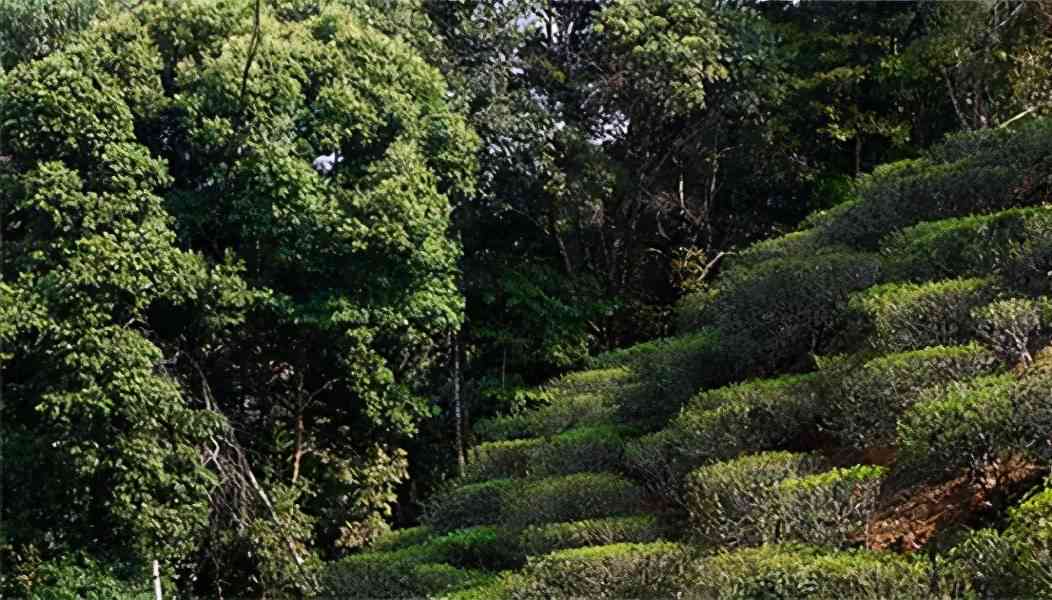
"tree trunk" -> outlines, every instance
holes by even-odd
[[[455,426],[455,440],[457,456],[457,476],[463,478],[465,475],[465,459],[463,439],[463,415],[461,397],[460,380],[461,376],[460,369],[460,356],[459,333],[454,337],[452,346],[453,356],[453,402]]]
[[[302,412],[299,412],[296,417],[295,434],[295,446],[293,458],[293,466],[292,483],[296,483],[298,480],[301,462],[304,451],[303,441],[304,433],[304,420]]]

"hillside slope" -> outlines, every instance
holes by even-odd
[[[421,527],[394,532],[368,550],[329,565],[322,576],[327,594],[343,597],[549,598],[554,597],[943,597],[1052,595],[1052,489],[1045,484],[1052,448],[1052,121],[1034,121],[1024,127],[957,136],[916,160],[887,165],[859,182],[857,199],[810,218],[799,232],[754,245],[731,259],[716,282],[680,305],[681,335],[594,358],[592,370],[572,373],[546,386],[551,402],[528,412],[477,423],[468,475],[431,500]]]

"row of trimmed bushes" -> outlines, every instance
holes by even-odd
[[[524,528],[535,524],[563,522],[637,513],[640,509],[644,493],[638,485],[624,478],[608,473],[578,473],[570,475],[534,480],[501,479],[453,487],[435,495],[425,508],[424,523],[436,532],[445,532],[477,525],[500,523],[512,528]]]
[[[812,219],[822,245],[848,245],[856,248],[873,249],[887,234],[921,222],[1038,204],[1047,200],[1052,189],[1052,120],[1043,119],[1033,121],[1011,132],[987,131],[962,134],[931,150],[923,158],[880,166],[859,181],[859,199],[836,207],[820,218]],[[966,146],[973,149],[972,153],[964,154],[946,149]]]
[[[556,397],[548,404],[523,413],[478,420],[473,428],[476,435],[481,441],[493,441],[512,440],[555,435],[571,429],[608,424],[613,421],[617,407],[612,396],[599,394],[583,393]]]
[[[795,363],[810,353],[822,351],[835,334],[852,292],[870,287],[879,281],[880,261],[875,254],[832,252],[824,254],[786,257],[762,262],[751,268],[733,268],[724,272],[713,287],[685,300],[679,308],[680,328],[688,330],[710,325],[718,332],[727,355],[733,359],[739,372],[745,373],[799,367]]]
[[[625,465],[629,472],[646,483],[655,492],[676,500],[680,494],[679,485],[685,475],[695,467],[716,461],[734,458],[746,452],[757,452],[790,446],[803,430],[814,429],[820,409],[816,394],[816,373],[755,380],[702,392],[695,396],[666,429],[643,437],[625,445]]]
[[[564,376],[549,386],[550,403],[524,413],[481,420],[474,425],[475,434],[483,441],[499,441],[556,435],[570,429],[621,422],[646,429],[659,429],[699,389],[723,385],[732,381],[735,373],[729,356],[716,330],[709,328],[690,335],[657,340],[595,358],[594,370]]]
[[[485,596],[486,600],[501,598],[524,600],[563,598],[657,598],[672,597],[702,600],[760,598],[804,598],[838,600],[845,598],[881,599],[885,598],[926,599],[932,597],[933,585],[939,589],[965,592],[952,578],[933,574],[929,563],[889,553],[858,550],[842,552],[797,545],[770,545],[699,557],[690,547],[666,542],[650,544],[625,544],[562,551],[532,560],[512,589],[505,588],[500,595]]]
[[[820,393],[828,410],[825,420],[826,427],[843,443],[859,448],[889,446],[894,443],[898,418],[917,401],[922,392],[930,386],[958,381],[963,381],[994,372],[1003,366],[993,353],[976,343],[961,346],[939,346],[878,357],[859,364],[856,357],[833,359],[823,364]]]
[[[441,595],[473,587],[489,580],[489,576],[481,571],[465,569],[442,563],[422,562],[416,556],[400,554],[396,552],[357,554],[326,565],[319,574],[320,598],[358,598],[391,599],[418,598]]]
[[[892,281],[906,281],[921,282],[956,277],[986,276],[998,272],[1006,282],[1020,284],[1033,275],[1027,265],[1027,255],[1052,241],[1052,207],[1046,206],[1014,208],[994,213],[923,222],[893,233],[882,241],[881,253],[883,257],[885,279]]]
[[[979,576],[973,579],[973,587],[982,592],[984,597],[1052,597],[1052,488],[1047,481],[1046,486],[1017,507],[1009,510],[1009,526],[1002,532],[998,533],[988,530],[979,531],[956,552],[956,557],[970,567],[965,571]]]
[[[812,455],[776,452],[758,454],[699,468],[689,475],[686,487],[686,503],[694,538],[706,546],[730,547],[782,541],[794,541],[832,546],[844,546],[859,540],[874,506],[885,472],[881,467],[860,466],[817,472],[821,463]]]
[[[629,542],[638,543],[655,541],[668,532],[653,514],[633,515],[539,524],[517,529],[498,526],[476,526],[444,533],[433,533],[426,527],[415,527],[398,536],[389,534],[370,546],[368,551],[356,556],[383,555],[393,563],[409,561],[420,563],[444,563],[459,567],[497,570],[522,566],[528,556],[537,556],[557,550],[587,546]]]
[[[902,416],[898,429],[899,462],[904,469],[924,478],[932,478],[968,469],[977,476],[1000,461],[1015,456],[1046,462],[1052,459],[1052,438],[1048,435],[1052,428],[1052,372],[1034,371],[1021,376],[1011,375],[989,376],[966,382],[957,382],[932,389]]]
[[[619,464],[624,443],[622,429],[608,425],[573,429],[548,438],[533,438],[488,442],[475,447],[470,452],[470,460],[466,469],[466,481],[470,482],[512,477],[521,478],[569,474],[577,472],[608,470]]]
[[[975,327],[971,314],[974,309],[990,302],[997,293],[991,279],[972,278],[968,279],[953,279],[919,284],[905,283],[892,283],[875,286],[853,295],[850,302],[851,317],[857,321],[870,346],[882,352],[898,352],[940,345],[952,345],[966,342],[975,338]]]

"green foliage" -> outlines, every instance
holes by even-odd
[[[475,425],[475,431],[481,439],[493,441],[541,436],[553,436],[572,429],[606,425],[612,421],[615,409],[612,398],[595,394],[577,394],[570,396],[558,396],[552,399],[550,403],[521,414],[479,420]]]
[[[977,332],[984,344],[1010,365],[1023,362],[1027,366],[1032,362],[1031,349],[1039,339],[1038,334],[1052,326],[1052,306],[1047,299],[1042,302],[1016,298],[997,301],[974,310],[973,317],[977,324]]]
[[[554,397],[576,395],[580,394],[611,395],[624,385],[631,382],[633,378],[633,372],[624,366],[614,366],[616,367],[602,368],[572,372],[562,376],[544,387]]]
[[[145,570],[132,568],[118,568],[83,555],[77,555],[50,561],[40,561],[38,556],[22,561],[12,570],[9,563],[7,572],[0,576],[0,590],[13,597],[47,600],[147,600],[153,597],[152,585]]]
[[[523,528],[536,524],[574,521],[638,513],[642,506],[643,492],[636,484],[619,476],[607,473],[580,473],[526,482],[516,482],[514,493],[506,497],[505,509],[502,515],[502,522],[513,528]]]
[[[977,344],[973,343],[965,346],[944,347],[940,346],[875,358],[860,365],[855,360],[842,358],[828,362],[823,368],[822,379],[824,388],[820,393],[831,404],[826,425],[841,441],[860,448],[891,445],[895,438],[896,420],[918,400],[924,390],[930,386],[969,379],[996,371],[1001,366],[994,355]]]
[[[966,342],[974,337],[975,331],[971,311],[978,306],[991,300],[995,292],[990,279],[974,278],[946,280],[922,284],[903,284],[895,283],[876,286],[852,296],[851,309],[858,315],[869,335],[869,344],[880,351],[899,352],[940,345],[952,345]]]
[[[1052,218],[1047,206],[1026,208],[1014,208],[990,214],[976,215],[920,223],[892,233],[882,241],[881,252],[884,259],[885,278],[892,281],[905,280],[919,282],[955,277],[984,276],[1004,269],[1012,263],[1013,249],[1035,238],[1034,233]]]
[[[722,338],[716,331],[706,328],[694,334],[675,338],[667,338],[654,343],[659,347],[655,351],[638,354],[632,369],[637,375],[639,384],[623,387],[615,397],[618,404],[617,416],[620,421],[643,427],[654,427],[662,425],[683,406],[690,397],[699,389],[726,383],[733,373],[727,359],[727,349]]]
[[[459,486],[452,486],[435,494],[427,503],[422,521],[435,532],[446,532],[471,526],[498,522],[504,514],[504,508],[511,494],[517,494],[516,490],[521,487],[521,482],[509,479],[501,479]]]
[[[723,274],[717,283],[718,295],[697,315],[688,319],[693,322],[711,324],[719,333],[722,346],[737,358],[739,369],[756,368],[774,369],[798,363],[801,357],[820,350],[831,336],[851,292],[869,287],[877,281],[880,271],[878,259],[870,254],[832,253],[815,256],[803,256],[765,261],[753,269],[735,269]]]
[[[516,599],[551,598],[625,598],[668,597],[683,589],[682,576],[690,563],[691,552],[682,546],[666,542],[657,542],[648,544],[621,544],[564,550],[530,560],[525,570],[522,585],[516,589],[512,597]]]
[[[753,545],[776,540],[779,536],[782,517],[779,510],[778,484],[784,480],[813,472],[818,469],[818,460],[812,455],[783,452],[773,452],[751,455],[698,468],[689,474],[685,487],[685,502],[689,516],[692,535],[707,546],[726,546]]]
[[[329,564],[320,574],[321,597],[400,599],[412,597],[436,596],[453,592],[487,581],[487,576],[481,572],[457,568],[447,564],[423,562],[395,553],[367,553],[352,556]]]
[[[56,50],[78,32],[86,28],[105,4],[104,0],[3,0],[0,4],[0,73],[11,69],[21,63],[40,58]]]
[[[789,445],[805,430],[811,428],[822,409],[817,401],[815,385],[817,380],[815,373],[755,380],[698,394],[674,421],[671,427],[679,433],[677,442],[680,446],[683,459],[688,465],[699,465],[714,460],[733,458],[742,453],[776,449]]]
[[[951,140],[945,144],[946,150],[933,149],[925,158],[882,166],[861,180],[859,190],[860,202],[841,206],[820,225],[820,238],[824,244],[843,244],[862,249],[873,249],[885,235],[917,223],[1042,203],[1049,193],[1049,173],[1052,168],[1048,161],[1050,121],[1034,120],[1014,131],[988,130],[961,134],[967,142]],[[967,153],[949,150],[963,143],[972,150]]]
[[[682,496],[681,481],[691,469],[711,462],[735,458],[744,453],[786,448],[797,444],[802,432],[817,427],[817,420],[824,410],[817,394],[815,374],[808,374],[756,380],[740,384],[704,391],[695,396],[666,429],[626,444],[624,459],[627,469],[645,482],[651,490],[673,501],[679,501]]]
[[[1010,520],[1008,527],[1002,532],[990,529],[977,530],[951,551],[950,557],[958,563],[974,589],[984,597],[1045,597],[1052,593],[1052,515],[1052,492],[1046,487],[1015,508],[1009,510]]]
[[[898,430],[898,444],[902,469],[922,477],[939,477],[967,469],[974,476],[979,476],[1003,459],[1018,455],[1043,461],[1052,456],[1047,433],[1052,425],[1052,413],[1048,401],[1048,392],[1052,387],[1052,375],[1035,371],[1018,378],[1008,375],[987,377],[932,389],[900,419]]]
[[[623,445],[620,430],[612,426],[597,426],[570,430],[548,438],[536,438],[497,442],[489,442],[473,448],[470,452],[471,457],[466,474],[468,480],[481,480],[508,477],[528,477],[569,474],[584,471],[602,471],[615,466],[619,461]]]
[[[876,503],[883,479],[887,472],[883,467],[861,466],[836,469],[808,476],[785,479],[774,487],[775,503],[779,517],[778,539],[828,546],[845,546],[854,542],[865,529],[876,508]]]
[[[829,251],[831,249],[818,246],[816,237],[816,229],[805,229],[754,243],[735,255],[731,256],[727,259],[732,269],[752,269],[769,260],[784,259],[817,252]]]
[[[588,546],[599,546],[620,543],[647,543],[657,541],[667,532],[654,515],[634,515],[636,516],[602,518],[571,522],[543,524],[528,527],[519,533],[518,542],[526,556],[535,556],[549,553],[553,551]]]
[[[806,598],[830,600],[845,598],[864,598],[874,600],[882,598],[930,598],[931,575],[923,563],[888,553],[864,551],[835,552],[803,546],[785,545],[768,545],[717,554],[698,562],[692,574],[692,593],[699,598],[739,599],[754,598]]]
[[[482,579],[474,585],[440,597],[444,600],[510,600],[514,591],[522,585],[522,575],[514,572],[502,572]]]
[[[430,539],[433,535],[430,529],[426,526],[421,525],[407,528],[391,530],[377,537],[370,542],[369,546],[369,550],[374,552],[398,550],[406,547],[423,543]]]

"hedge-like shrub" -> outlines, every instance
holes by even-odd
[[[496,523],[501,519],[507,498],[523,486],[521,482],[509,479],[502,479],[452,487],[434,495],[425,507],[423,523],[436,532],[446,532],[478,525]]]
[[[422,526],[413,527],[393,530],[383,534],[372,541],[369,546],[369,551],[390,551],[420,544],[425,542],[433,536],[433,533],[429,527]]]
[[[1007,362],[1014,364],[1021,362],[1026,366],[1033,362],[1031,351],[1039,340],[1038,335],[1044,327],[1052,326],[1047,320],[1047,309],[1040,302],[1029,299],[1014,298],[994,302],[973,311],[977,332],[983,343]]]
[[[470,528],[458,530],[409,546],[393,551],[403,557],[430,563],[445,563],[460,567],[481,568],[491,570],[521,565],[523,557],[521,552],[507,543],[505,531],[491,526],[478,526]]]
[[[1052,598],[1052,489],[1046,489],[1010,511],[1010,524],[1003,532],[987,529],[974,532],[951,552],[951,558],[958,563],[980,598]]]
[[[776,489],[778,484],[784,480],[814,472],[818,467],[818,460],[812,455],[783,452],[772,452],[748,456],[699,468],[690,473],[686,485],[685,499],[692,535],[705,545],[716,546],[750,545],[774,540],[778,533],[779,512]]]
[[[609,395],[614,393],[633,378],[633,372],[625,366],[586,370],[569,373],[543,386],[553,396],[563,396],[583,394]]]
[[[774,489],[779,523],[777,539],[832,546],[841,546],[850,543],[862,533],[875,508],[876,502],[886,470],[880,467],[860,466],[849,468],[836,468],[822,473],[787,479],[777,484]]]
[[[824,410],[817,395],[815,373],[756,380],[703,392],[697,395],[673,422],[672,427],[678,434],[680,470],[718,460],[733,458],[745,452],[756,452],[786,447],[804,431],[813,428],[818,415]]]
[[[634,515],[634,516],[593,519],[564,523],[554,523],[531,526],[521,531],[517,543],[526,555],[535,556],[549,553],[553,551],[588,546],[608,545],[618,543],[645,543],[657,541],[667,532],[654,515]]]
[[[857,294],[851,298],[851,309],[868,327],[870,344],[876,349],[887,352],[898,352],[940,345],[951,345],[965,342],[974,337],[975,329],[971,315],[972,310],[990,301],[995,293],[991,280],[978,278],[947,280],[921,284],[898,283],[879,285]]]
[[[1052,429],[1052,374],[1039,372],[1020,378],[1011,375],[991,376],[964,383],[957,383],[930,390],[924,398],[903,415],[898,427],[899,461],[907,470],[926,477],[950,474],[968,468],[976,477],[1000,459],[1016,454],[1043,461],[1052,458],[1049,434]]]
[[[611,468],[619,463],[624,443],[619,429],[612,426],[597,426],[571,430],[549,438],[535,438],[485,443],[471,450],[466,475],[469,481],[514,477],[525,477],[559,475],[587,471],[602,471]]]
[[[521,574],[514,572],[507,571],[483,577],[473,585],[445,595],[439,596],[440,600],[510,600],[514,591],[522,586],[524,581]]]
[[[683,577],[691,564],[691,553],[682,546],[665,541],[648,544],[620,544],[564,550],[530,560],[524,572],[523,585],[512,594],[515,600],[565,598],[613,599],[674,597],[676,593],[684,590]]]
[[[1006,283],[1016,289],[1031,294],[1052,294],[1052,211],[1047,211],[1027,221],[1021,239],[1009,247],[1008,257],[1000,272]]]
[[[640,509],[643,496],[642,489],[636,484],[616,475],[605,473],[580,473],[571,475],[517,483],[513,494],[507,497],[507,503],[503,515],[503,522],[513,528],[524,528],[531,525],[573,521],[637,513]]]
[[[626,443],[622,458],[625,471],[635,479],[642,481],[649,492],[655,495],[663,497],[675,503],[681,500],[681,485],[684,477],[691,468],[683,457],[682,435],[675,427],[669,427]]]
[[[736,366],[742,372],[790,367],[812,352],[820,351],[836,332],[835,328],[852,292],[869,287],[877,282],[880,270],[879,259],[869,254],[833,253],[765,261],[753,269],[730,270],[717,281],[717,295],[699,319],[713,324],[719,332],[724,352],[737,361]]]
[[[1037,204],[1048,199],[1052,169],[1052,124],[1047,120],[1037,120],[1009,134],[983,133],[992,136],[983,144],[965,144],[980,150],[966,156],[934,148],[925,158],[884,165],[862,179],[859,185],[860,200],[838,210],[818,225],[820,242],[824,244],[845,244],[856,248],[873,249],[887,233],[921,222]],[[943,148],[957,144],[952,138]]]
[[[1001,366],[995,355],[977,344],[973,343],[965,346],[944,347],[940,346],[880,357],[858,366],[850,360],[834,360],[824,365],[822,381],[826,388],[821,395],[829,401],[831,411],[827,418],[827,427],[844,442],[860,448],[891,445],[895,438],[896,419],[917,400],[923,390],[933,385],[965,380],[996,371]]]
[[[495,441],[554,435],[573,428],[607,424],[612,422],[617,407],[613,397],[599,394],[575,394],[553,398],[551,403],[521,414],[479,420],[474,427],[475,434],[484,441]]]
[[[486,580],[486,574],[476,571],[462,569],[446,564],[422,562],[398,552],[357,554],[329,564],[320,572],[321,598],[352,598],[403,599],[439,595],[470,587]]]
[[[728,256],[724,265],[724,269],[748,269],[770,260],[787,258],[794,256],[801,256],[828,250],[828,248],[819,246],[817,238],[817,231],[813,229],[792,232],[781,236],[756,242],[737,254]]]
[[[705,329],[695,334],[662,340],[657,351],[640,355],[633,369],[638,375],[638,385],[623,387],[616,400],[618,404],[617,415],[620,421],[642,427],[656,429],[665,423],[667,419],[676,413],[698,389],[726,384],[734,374],[727,363],[727,353],[719,334],[714,329]]]
[[[887,280],[923,282],[954,277],[983,276],[1005,269],[1012,261],[1013,251],[1036,225],[1052,218],[1052,209],[1043,207],[1015,208],[991,214],[977,215],[920,223],[889,235],[881,244],[881,253],[884,259],[884,275]]]
[[[715,555],[697,562],[691,574],[690,597],[699,599],[746,599],[769,598],[829,600],[856,599],[881,600],[889,598],[902,599],[931,599],[931,573],[925,563],[887,552],[857,551],[832,552],[822,549],[792,545],[769,545],[763,547],[742,549]]]

